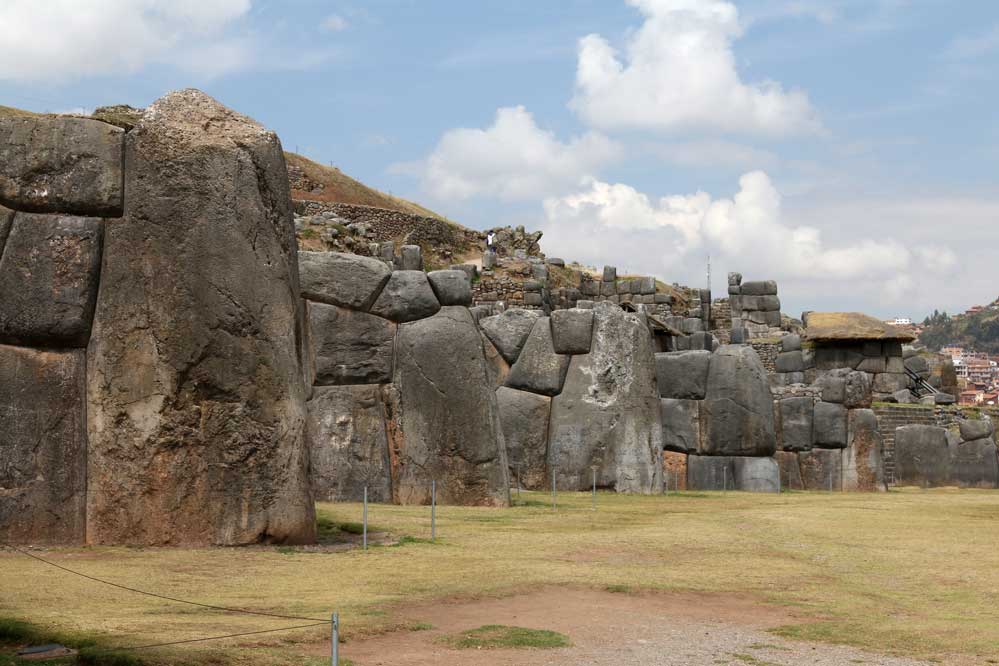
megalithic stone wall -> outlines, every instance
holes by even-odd
[[[90,543],[199,544],[299,543],[314,540],[314,511],[308,476],[309,463],[304,434],[306,392],[301,364],[301,323],[297,260],[290,198],[282,148],[276,135],[194,89],[169,94],[151,105],[125,140],[125,218],[107,223],[103,274],[88,357],[87,393],[89,445],[87,530]]]
[[[123,130],[97,121],[62,117],[7,117],[0,118],[0,389],[0,539],[24,543],[75,544],[86,540],[87,456],[86,349],[90,336],[100,277],[105,221],[98,216],[120,216],[123,206]]]

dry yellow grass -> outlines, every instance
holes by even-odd
[[[690,493],[660,497],[600,495],[595,513],[586,494],[561,494],[559,511],[551,511],[546,494],[524,494],[530,505],[503,509],[442,507],[438,516],[439,542],[375,548],[367,552],[318,553],[265,547],[222,549],[67,548],[43,553],[60,564],[128,585],[203,602],[323,618],[339,608],[348,639],[394,627],[393,605],[453,596],[505,595],[544,584],[584,585],[598,588],[732,592],[756,596],[761,602],[790,606],[814,620],[780,630],[786,635],[921,656],[960,654],[999,658],[999,529],[999,493],[986,491],[909,490],[884,494],[794,494]],[[295,624],[280,620],[231,615],[156,600],[105,587],[55,570],[13,552],[0,552],[0,615],[19,617],[57,629],[113,635],[113,644],[147,643]],[[312,645],[326,634],[321,628],[284,635],[172,648],[151,653],[155,662],[321,663]],[[374,505],[370,513],[372,524],[401,536],[425,538],[430,534],[428,508]],[[361,510],[357,504],[322,504],[319,512],[340,521],[359,521]]]

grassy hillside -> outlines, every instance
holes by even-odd
[[[35,113],[11,107],[0,105],[0,116],[29,116],[40,115]]]
[[[292,189],[292,198],[327,202],[344,203],[378,207],[416,215],[446,220],[444,216],[407,200],[378,191],[348,176],[337,168],[323,165],[295,153],[285,152],[286,159],[291,169],[300,169],[305,179],[317,185],[321,185],[322,189],[315,188],[308,190]]]
[[[924,321],[925,328],[918,339],[930,349],[939,350],[941,346],[953,344],[977,351],[993,354],[999,354],[999,299],[980,312],[969,315],[965,314],[950,316],[946,313],[935,313]]]

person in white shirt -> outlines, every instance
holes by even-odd
[[[487,250],[491,251],[495,251],[495,233],[492,231],[488,231],[486,239]]]

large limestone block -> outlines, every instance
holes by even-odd
[[[309,337],[314,368],[314,384],[324,386],[333,385],[386,383],[391,381],[394,339],[397,325],[380,317],[362,312],[320,303],[308,303]]]
[[[591,309],[574,309],[557,310],[551,313],[551,324],[554,348],[556,353],[563,354],[582,354],[590,352],[593,322],[593,314]]]
[[[490,384],[495,387],[504,386],[510,371],[510,366],[489,339],[483,333],[481,336]]]
[[[441,306],[431,286],[426,274],[421,271],[400,270],[393,272],[372,306],[370,312],[395,322],[411,322],[431,316],[437,312]]]
[[[36,116],[0,116],[0,203],[14,209],[32,212],[117,217],[123,213],[123,143],[124,131],[120,128],[92,119]]]
[[[515,363],[536,322],[541,316],[541,312],[517,308],[513,308],[494,316],[481,319],[479,324],[483,332],[494,345],[506,361],[511,364]]]
[[[553,399],[550,426],[548,463],[556,469],[558,488],[566,490],[587,490],[590,486],[593,465],[597,467],[598,486],[624,492],[659,493],[662,488],[662,428],[659,401],[655,385],[653,346],[651,335],[641,318],[608,303],[595,304],[593,338],[590,354],[572,356],[567,377],[561,394]]]
[[[941,427],[922,425],[908,425],[896,428],[894,451],[896,484],[901,486],[910,485],[929,487],[947,485],[951,478],[951,455],[947,439],[947,431]]]
[[[841,450],[835,449],[814,449],[798,453],[799,471],[803,489],[821,491],[841,491],[843,487],[843,455]]]
[[[886,373],[874,375],[873,388],[874,392],[882,395],[893,394],[904,389],[908,388],[909,382],[908,376],[904,374]]]
[[[89,339],[100,276],[101,254],[103,229],[101,220],[94,218],[19,213],[13,218],[6,244],[0,250],[0,342],[57,348],[85,347]]]
[[[848,445],[843,451],[843,491],[885,491],[883,458],[882,448],[883,442],[875,413],[869,409],[854,409],[849,411],[848,422]]]
[[[64,352],[46,351],[0,345],[0,540],[17,543],[78,544],[85,540],[85,526],[87,455],[85,388],[85,356],[82,350]]]
[[[438,501],[445,504],[478,505],[506,505],[509,501],[507,456],[497,401],[478,330],[466,307],[446,306],[431,317],[401,325],[397,334],[394,382],[399,398],[397,407],[392,407],[394,423],[389,423],[389,431],[401,433],[393,438],[394,471],[393,484],[396,501],[403,504],[424,504],[430,502],[431,480],[437,480]]]
[[[953,481],[962,487],[987,488],[996,488],[999,483],[999,462],[996,445],[991,439],[979,439],[970,441],[963,441],[952,448],[951,468]]]
[[[308,477],[309,459],[304,435],[306,390],[301,359],[302,316],[292,210],[284,155],[277,137],[253,121],[230,110],[199,91],[187,90],[169,94],[149,107],[126,141],[128,209],[126,219],[106,221],[103,271],[88,358],[88,542],[95,543],[230,545],[269,542],[298,543],[314,540],[314,506]]]
[[[745,295],[775,295],[778,293],[777,282],[770,280],[765,281],[746,281],[741,284],[741,293]]]
[[[994,431],[993,423],[989,417],[975,419],[966,419],[961,421],[959,426],[962,439],[968,441],[979,439],[983,439],[991,437]]]
[[[701,407],[702,421],[702,454],[718,455],[771,456],[776,448],[776,441],[773,404],[766,372],[757,354],[752,347],[740,345],[725,345],[712,355],[709,368],[705,399]]]
[[[0,205],[0,256],[2,256],[6,240],[7,239],[15,212]]]
[[[301,277],[301,290],[303,297],[309,300],[363,311],[367,311],[381,292],[392,273],[383,261],[372,257],[334,252],[314,252],[300,251],[298,255]]]
[[[781,490],[804,490],[799,464],[798,453],[789,451],[777,451],[774,456],[779,469],[779,483]]]
[[[655,354],[656,381],[660,396],[664,398],[698,400],[704,399],[707,388],[708,371],[711,360],[711,351],[701,350],[659,353]]]
[[[700,426],[699,409],[700,401],[664,398],[660,400],[663,430],[663,445],[665,450],[687,453],[697,453],[700,439]]]
[[[567,373],[571,356],[563,354],[555,354],[549,318],[543,317],[536,321],[529,337],[505,381],[508,387],[550,396],[560,394]]]
[[[734,478],[734,458],[730,456],[713,456],[687,455],[687,470],[686,486],[688,490],[702,491],[735,490]]]
[[[813,432],[814,400],[810,397],[788,397],[780,400],[778,404],[781,434],[781,449],[788,451],[802,451],[811,449],[813,444]]]
[[[470,306],[472,302],[471,284],[469,274],[462,270],[438,270],[427,273],[430,284],[440,304],[446,306]]]
[[[779,476],[779,467],[774,458],[766,457],[737,457],[732,460],[736,489],[745,492],[769,492],[774,493],[778,492]]]
[[[813,433],[813,442],[816,447],[825,448],[844,448],[847,444],[847,408],[840,404],[824,402],[818,402],[814,408]]]
[[[550,397],[504,387],[500,387],[496,392],[505,443],[511,480],[520,483],[522,487],[531,490],[541,490],[551,485],[546,472],[548,425],[551,403]]]
[[[776,371],[782,373],[803,372],[805,368],[803,356],[801,350],[791,351],[781,352],[776,359]]]
[[[317,501],[361,501],[367,486],[369,502],[392,502],[391,470],[384,412],[380,386],[370,385],[319,387],[308,404],[307,436],[310,450],[312,488]]]

